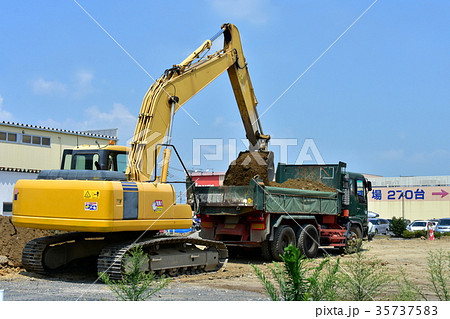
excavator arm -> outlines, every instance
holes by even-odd
[[[131,146],[127,171],[127,179],[133,181],[145,181],[150,179],[155,167],[155,155],[159,154],[158,143],[170,142],[171,132],[171,124],[175,113],[190,99],[224,72],[227,71],[239,109],[251,150],[266,150],[270,136],[263,134],[256,107],[257,103],[244,55],[238,30],[233,24],[223,24],[220,32],[211,39],[206,41],[181,63],[169,69],[150,87],[143,100]],[[213,41],[223,33],[224,37],[224,48],[199,60],[200,55],[210,49]],[[161,181],[165,182],[167,175],[167,166],[170,152],[167,148],[163,158],[163,170],[161,174]]]

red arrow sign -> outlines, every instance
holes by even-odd
[[[441,192],[433,192],[432,195],[441,195],[441,199],[442,198],[448,195],[449,193],[441,189]]]

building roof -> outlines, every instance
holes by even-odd
[[[373,187],[405,187],[428,186],[446,186],[450,185],[450,176],[406,176],[402,177],[390,177],[368,178],[372,183]]]
[[[103,134],[98,134],[98,132],[102,132],[115,133],[117,134],[117,129],[100,130],[92,131],[79,131],[67,130],[42,126],[27,124],[18,123],[0,120],[0,125],[10,126],[13,127],[26,128],[45,131],[56,132],[73,135],[92,137],[107,139],[118,140],[118,136],[105,135]]]
[[[197,171],[191,171],[189,172],[191,176],[223,176],[227,173],[225,172],[221,172]]]
[[[1,171],[12,172],[29,173],[33,173],[37,174],[40,173],[41,170],[37,169],[31,169],[19,168],[5,167],[1,167],[0,165],[0,173]]]

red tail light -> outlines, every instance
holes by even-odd
[[[251,229],[256,230],[265,230],[266,226],[265,221],[265,216],[261,214],[262,215],[251,215],[247,217],[247,219],[251,224]]]
[[[201,222],[201,226],[204,228],[213,228],[214,224],[214,218],[209,215],[200,215]]]

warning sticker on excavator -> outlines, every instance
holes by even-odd
[[[161,200],[156,200],[152,203],[152,207],[155,212],[160,213],[162,212],[163,208],[163,201]]]
[[[97,211],[98,209],[98,203],[96,202],[85,202],[85,211]]]
[[[84,191],[83,195],[84,199],[96,199],[100,198],[100,191],[96,190],[84,190]]]

